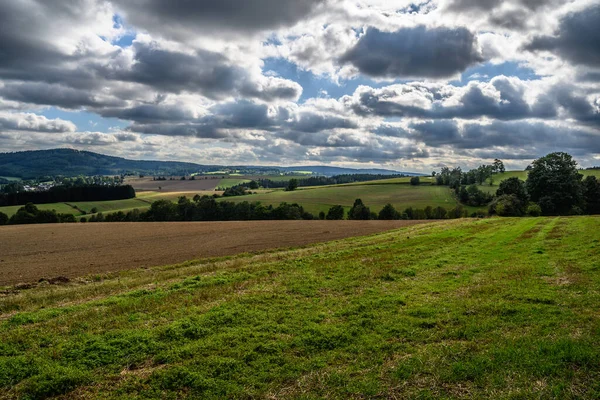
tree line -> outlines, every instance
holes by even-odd
[[[489,215],[511,216],[564,215],[600,214],[600,181],[594,176],[585,177],[579,172],[576,161],[568,153],[554,152],[536,160],[525,170],[529,172],[526,182],[514,177],[501,181],[495,195],[484,192],[477,187],[487,181],[492,185],[496,174],[502,174],[505,168],[499,159],[492,165],[483,165],[478,168],[465,173],[459,168],[450,169],[446,167],[439,173],[432,173],[439,185],[447,185],[453,189],[459,202],[472,206],[488,206]]]
[[[44,191],[22,191],[7,193],[0,193],[0,206],[8,206],[25,204],[29,203],[40,204],[45,204],[61,202],[100,201],[118,200],[135,198],[136,194],[134,188],[130,185],[108,186],[110,185],[89,185],[60,186],[56,186]]]
[[[496,197],[489,207],[489,213],[503,216],[544,215],[589,215],[600,214],[600,181],[594,176],[584,177],[577,168],[577,163],[568,153],[556,152],[536,160],[532,164],[526,181],[524,182],[516,178],[511,178],[502,182],[496,193]]]
[[[401,174],[392,175],[372,174],[344,174],[329,177],[323,176],[313,176],[305,178],[291,178],[296,180],[297,187],[309,187],[330,185],[354,183],[359,182],[364,182],[376,180],[385,179],[405,177],[407,175]],[[289,184],[289,181],[274,181],[270,179],[258,179],[256,181],[260,187],[267,188],[288,188]]]

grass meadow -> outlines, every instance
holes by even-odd
[[[436,399],[484,398],[503,399],[595,399],[600,397],[600,237],[600,217],[453,220],[405,228],[386,233],[294,249],[251,254],[96,277],[62,286],[44,286],[22,291],[6,290],[0,299],[0,398],[40,399],[52,397],[118,399],[178,399],[182,398],[299,399],[395,398]]]

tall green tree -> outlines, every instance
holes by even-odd
[[[587,176],[583,181],[583,192],[585,207],[585,213],[593,215],[600,214],[600,181],[594,176]]]
[[[348,220],[367,220],[371,219],[371,213],[369,208],[365,206],[361,199],[356,199],[353,206],[350,210],[348,214]]]
[[[517,207],[522,214],[524,214],[526,210],[529,200],[529,194],[528,194],[525,182],[516,177],[512,177],[502,181],[499,186],[498,190],[496,192],[496,196],[500,197],[504,195],[514,195],[518,201]]]
[[[577,163],[568,153],[562,152],[555,152],[540,158],[534,161],[526,182],[526,187],[532,201],[537,202],[540,206],[544,215],[565,215],[574,212],[583,205],[582,182],[583,176],[578,172]]]
[[[336,205],[332,207],[331,207],[328,212],[326,216],[327,221],[328,220],[343,220],[345,212],[343,207],[340,205]]]
[[[297,189],[298,187],[298,180],[294,178],[292,179],[290,179],[286,188],[286,191],[293,191]]]
[[[393,205],[388,203],[383,208],[380,212],[378,216],[379,221],[380,220],[396,220],[400,219],[400,215]]]
[[[7,224],[9,219],[8,215],[1,212],[0,213],[0,225],[5,225]]]

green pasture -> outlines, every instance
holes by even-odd
[[[448,187],[439,186],[383,185],[340,185],[314,188],[306,188],[292,192],[280,191],[274,191],[269,193],[237,197],[226,198],[227,201],[240,202],[244,201],[253,202],[257,201],[267,205],[276,206],[283,202],[300,204],[308,211],[316,214],[322,211],[327,212],[331,207],[338,204],[347,208],[351,207],[357,198],[362,199],[366,206],[370,207],[372,211],[378,212],[389,202],[401,211],[408,207],[419,208],[442,206],[449,209],[455,207],[457,203]]]

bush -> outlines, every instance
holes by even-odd
[[[380,212],[378,216],[379,221],[380,220],[396,220],[400,219],[400,215],[396,209],[392,205],[388,203],[384,207]]]
[[[537,217],[541,216],[542,212],[542,210],[540,206],[538,204],[534,203],[530,203],[527,208],[527,215],[528,215],[532,217]]]
[[[499,197],[493,201],[489,208],[489,212],[491,215],[506,216],[523,216],[523,207],[522,203],[517,196],[513,194],[514,195],[503,195]]]
[[[414,186],[420,185],[420,179],[417,175],[416,177],[412,177],[410,180],[410,184]]]
[[[343,220],[344,218],[344,213],[345,215],[344,209],[341,205],[337,205],[330,208],[326,216],[327,221],[328,220]]]
[[[8,215],[1,212],[0,213],[0,225],[4,225],[8,224],[9,219]]]

